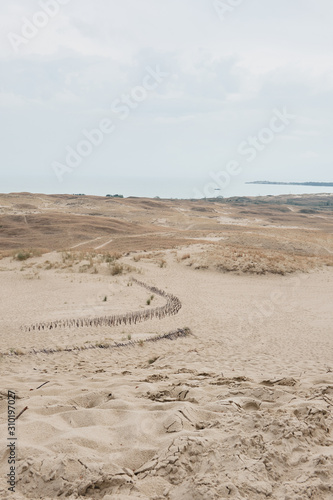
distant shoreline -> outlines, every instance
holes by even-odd
[[[250,181],[252,182],[247,182],[244,184],[250,184],[271,185],[289,185],[306,186],[310,186],[319,187],[317,186],[326,187],[333,187],[333,182],[283,182],[263,181]]]

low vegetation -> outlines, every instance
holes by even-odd
[[[188,253],[185,254],[181,256],[181,260],[185,260],[190,258],[190,254]]]
[[[301,255],[284,253],[272,250],[251,248],[221,247],[216,245],[198,254],[192,261],[192,265],[196,270],[203,269],[210,269],[225,272],[230,272],[238,274],[255,274],[259,275],[268,274],[277,274],[284,275],[296,272],[306,272],[322,265],[333,266],[333,256],[321,257],[317,255]]]
[[[104,262],[108,263],[112,263],[121,258],[122,256],[122,254],[118,252],[117,252],[110,254],[109,252],[103,255]]]
[[[49,271],[117,276],[130,272],[144,272],[144,265],[166,268],[173,251],[176,256],[176,261],[194,269],[210,269],[225,272],[264,274],[268,273],[283,274],[312,269],[323,266],[332,266],[333,247],[332,226],[333,195],[273,196],[252,198],[242,197],[195,200],[146,200],[130,198],[125,201],[120,198],[116,200],[94,197],[65,195],[36,197],[22,193],[19,200],[17,195],[6,195],[0,216],[0,259],[8,257],[21,264],[24,271],[34,267]],[[32,258],[54,250],[59,253],[36,261]],[[142,262],[142,270],[127,265],[129,254],[133,262]],[[31,214],[31,208],[39,212]],[[47,211],[43,201],[47,200]]]
[[[24,261],[30,258],[35,257],[39,257],[42,253],[40,250],[32,249],[28,250],[22,250],[14,254],[14,259],[18,261]]]
[[[110,274],[113,276],[123,274],[124,270],[124,266],[123,265],[118,263],[114,263],[110,268]]]
[[[62,251],[61,253],[62,263],[62,269],[69,269],[73,272],[96,274],[110,274],[114,276],[121,274],[128,270],[128,267],[117,262],[122,256],[122,254],[118,252],[110,253],[111,252],[103,253],[97,253],[93,251],[87,252],[80,252]],[[53,267],[58,267],[56,263],[52,264],[48,262],[46,269],[50,269]]]

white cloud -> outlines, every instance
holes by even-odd
[[[297,116],[294,128],[278,140],[284,147],[268,150],[265,156],[274,172],[293,161],[293,169],[301,171],[306,153],[316,151],[316,157],[306,156],[307,161],[316,160],[316,172],[320,175],[329,174],[327,159],[331,153],[331,143],[328,139],[332,132],[331,111],[333,100],[333,70],[331,60],[333,3],[329,0],[282,0],[278,2],[245,1],[221,23],[209,0],[169,0],[165,2],[153,0],[123,0],[119,1],[91,0],[71,0],[30,40],[15,52],[8,41],[8,32],[21,33],[23,17],[32,20],[41,0],[12,0],[1,4],[1,26],[0,63],[2,72],[0,102],[1,109],[14,112],[16,141],[25,143],[24,155],[20,148],[10,148],[10,131],[3,122],[4,158],[20,176],[21,166],[30,163],[39,173],[60,156],[68,144],[75,142],[84,127],[93,128],[98,120],[109,115],[112,101],[130,90],[141,82],[147,66],[159,66],[171,75],[119,128],[113,138],[83,168],[105,174],[110,172],[108,165],[120,165],[124,174],[133,174],[133,154],[138,164],[144,163],[146,174],[158,165],[161,171],[177,176],[180,171],[189,176],[194,172],[203,175],[228,159],[239,143],[265,125],[267,118],[275,107],[284,106]],[[30,127],[31,139],[26,139],[27,122]],[[39,143],[43,143],[43,156],[39,155]]]
[[[0,107],[13,108],[17,108],[22,107],[26,105],[26,100],[21,96],[10,92],[6,93],[4,92],[0,92]]]

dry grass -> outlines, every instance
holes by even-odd
[[[92,251],[77,251],[79,252],[71,251],[62,251],[61,254],[62,264],[61,268],[69,270],[73,272],[97,274],[100,273],[115,275],[124,273],[123,272],[126,268],[117,262],[122,256],[122,254],[118,252],[110,253],[111,252],[103,253],[99,253]],[[51,263],[47,260],[45,269],[50,269],[59,267],[59,263]]]
[[[5,258],[12,257],[13,255],[13,251],[11,250],[5,250],[0,252],[0,260],[4,259]]]
[[[239,274],[247,273],[260,275],[267,274],[277,274],[284,275],[295,272],[307,272],[310,270],[323,265],[333,265],[333,256],[321,258],[316,255],[309,256],[297,255],[293,255],[271,250],[261,250],[248,248],[223,247],[217,245],[207,250],[205,250],[192,259],[192,266],[196,269],[214,269],[223,272],[231,272]]]
[[[23,249],[18,252],[16,252],[13,254],[13,258],[16,260],[20,261],[24,261],[33,257],[38,257],[42,255],[42,250],[32,249],[27,250]]]
[[[123,274],[124,270],[124,266],[120,264],[116,263],[115,263],[111,266],[110,270],[110,274],[113,276]]]
[[[104,254],[102,258],[103,258],[106,263],[112,263],[116,260],[120,259],[122,256],[122,254],[118,252],[111,253],[107,252],[108,253]]]
[[[230,200],[174,200],[118,199],[106,200],[102,197],[65,195],[37,195],[26,193],[17,193],[9,195],[0,195],[0,202],[3,208],[0,217],[0,258],[16,256],[23,261],[36,253],[28,248],[59,250],[64,249],[58,262],[52,260],[43,262],[44,269],[72,272],[108,274],[128,272],[125,263],[118,260],[125,254],[136,252],[132,257],[134,262],[149,261],[162,268],[166,266],[164,250],[183,250],[176,259],[193,268],[212,268],[226,272],[267,273],[285,274],[299,270],[305,270],[322,265],[332,265],[333,245],[332,227],[333,211],[333,196],[269,197],[257,199],[238,198]],[[192,249],[194,244],[206,248],[201,255]],[[222,238],[224,242],[212,247],[212,242]]]

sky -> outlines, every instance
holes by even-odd
[[[332,28],[333,0],[2,0],[0,6],[0,137],[1,151],[0,192],[25,191],[51,193],[122,194],[126,196],[199,197],[240,192],[245,182],[258,180],[332,182],[333,32]]]

